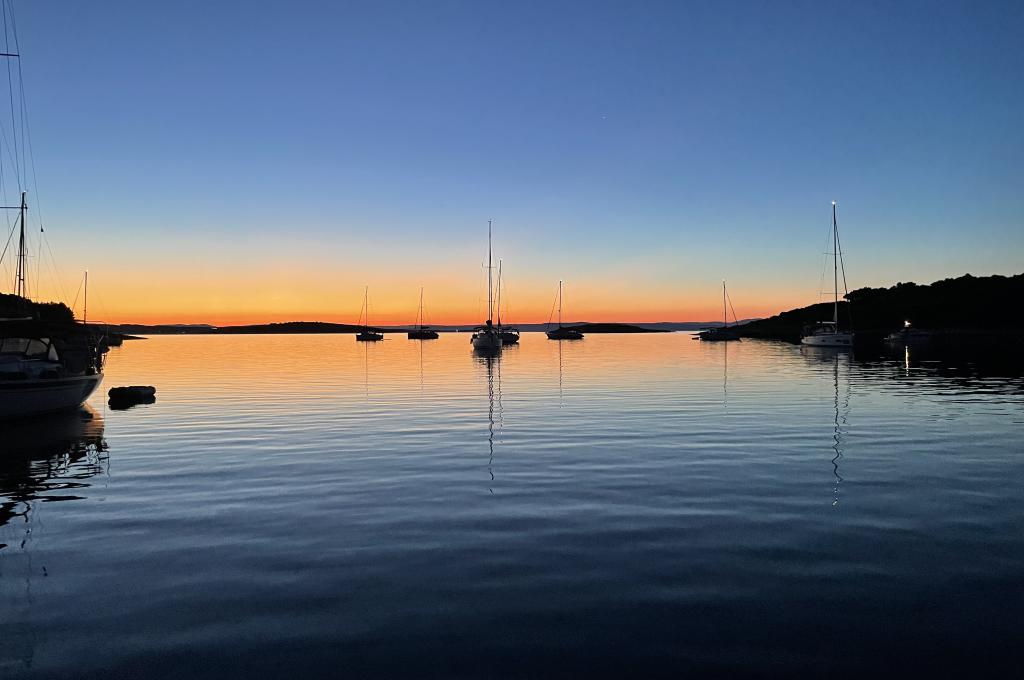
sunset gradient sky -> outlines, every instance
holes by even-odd
[[[426,287],[429,322],[470,324],[483,318],[487,219],[495,220],[495,253],[504,259],[512,321],[546,321],[559,278],[566,280],[567,317],[576,320],[662,321],[719,318],[721,278],[727,278],[739,317],[762,316],[817,301],[831,200],[838,201],[850,287],[1024,271],[1024,233],[1019,204],[1024,188],[1024,4],[1017,2],[822,3],[818,2],[167,2],[15,2],[39,187],[30,194],[35,224],[41,214],[60,269],[60,282],[44,267],[34,298],[73,300],[82,269],[91,270],[90,316],[113,322],[207,322],[220,324],[293,320],[355,321],[368,283],[374,324],[411,323],[421,285]],[[1,290],[10,290],[7,258]]]

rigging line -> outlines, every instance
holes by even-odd
[[[8,250],[14,234],[17,225],[12,226],[5,246],[2,253],[0,253],[0,262],[2,262]]]
[[[731,298],[726,291],[726,296],[729,306],[729,307],[732,312],[733,317],[734,321],[734,324],[738,324],[738,320],[735,312]]]
[[[67,290],[64,286],[63,280],[55,273],[60,270],[48,238],[45,232],[41,228],[41,239],[45,244],[50,257],[51,265],[55,274],[54,275],[57,281],[59,289],[58,291],[63,297],[62,301],[66,301],[68,299]]]
[[[62,279],[59,273],[59,268],[55,260],[52,255],[48,261],[45,256],[41,258],[40,269],[45,264],[48,268],[49,273],[56,293],[59,297],[60,302],[66,303],[69,298]]]
[[[77,306],[78,299],[81,292],[84,280],[80,280],[78,290],[76,291],[76,295],[71,307],[73,315]]]
[[[844,285],[844,298],[848,297],[848,288],[845,273],[845,268],[842,253],[841,242],[838,235],[838,229],[836,226],[836,235],[837,255]],[[851,327],[853,323],[852,316],[852,302],[848,299],[846,299],[847,305],[848,317]]]
[[[7,140],[6,129],[6,125],[0,125],[0,147],[6,150],[8,158],[10,159],[11,167],[15,169],[15,173],[17,176],[17,164],[16,159],[11,150],[12,144]],[[14,134],[14,130],[12,128],[12,135]]]
[[[21,52],[17,28],[16,18],[12,9],[10,15],[11,19],[12,35],[15,47],[15,53],[19,55],[17,59],[17,69],[19,81],[19,90],[22,126],[22,162],[26,178],[26,186],[28,182],[28,166],[25,161],[26,149],[28,153],[28,158],[32,164],[33,188],[36,198],[36,211],[40,212],[39,221],[41,226],[42,219],[37,183],[35,179],[35,164],[31,149],[31,137],[28,119],[28,111],[24,83],[22,63],[20,56]]]
[[[830,229],[826,234],[825,241],[822,248],[821,272],[819,277],[818,290],[818,295],[819,301],[823,294],[823,289],[827,264],[828,248],[828,242],[831,236],[831,226]]]
[[[37,249],[36,285],[36,294],[39,298],[39,293],[41,280],[40,280],[43,267],[42,256],[42,235],[41,233]]]
[[[557,304],[558,300],[557,293],[553,302],[551,311],[549,315],[549,318],[546,325],[550,326],[555,312],[555,308]]]
[[[8,85],[10,101],[10,109],[12,125],[12,135],[14,155],[15,160],[14,164],[14,168],[18,184],[19,191],[22,190],[22,184],[20,168],[17,164],[17,159],[19,156],[17,141],[17,122],[14,107],[13,78],[9,58],[6,59],[6,66],[8,77]],[[4,32],[5,52],[10,53],[9,43],[8,16],[8,2],[4,1],[2,5],[4,28]]]

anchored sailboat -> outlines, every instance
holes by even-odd
[[[583,333],[576,329],[571,327],[564,327],[562,324],[562,310],[563,288],[563,283],[560,279],[558,289],[557,300],[558,327],[552,330],[548,330],[546,334],[549,339],[558,340],[576,340],[583,339]]]
[[[407,335],[409,339],[417,339],[421,340],[432,339],[437,339],[439,336],[437,332],[433,330],[428,326],[424,324],[423,288],[421,286],[420,300],[416,323],[413,330],[409,331]]]
[[[488,283],[487,318],[485,324],[475,328],[471,340],[473,348],[482,352],[500,352],[503,345],[499,330],[493,323],[493,282],[492,251],[492,221],[488,220]]]
[[[368,324],[368,316],[369,312],[368,305],[368,285],[364,290],[364,305],[361,311],[359,321],[363,321],[363,330],[356,334],[356,340],[362,342],[374,342],[383,340],[383,335],[375,330],[371,330]]]
[[[13,146],[0,156],[10,158],[20,193],[20,204],[14,205],[5,199],[0,209],[17,211],[16,222],[11,230],[11,238],[17,228],[18,236],[13,296],[4,296],[11,306],[0,310],[0,317],[0,421],[79,408],[102,382],[105,346],[101,346],[99,335],[86,325],[77,323],[73,318],[41,318],[39,310],[29,299],[27,260],[28,253],[27,234],[28,199],[21,183],[28,177],[25,149],[31,154],[31,147],[26,145],[25,132],[27,128],[24,101],[15,101],[15,92],[22,98],[24,90],[20,83],[11,83],[11,130],[2,134],[2,144]],[[14,29],[5,11],[3,29],[6,35]],[[17,53],[2,53],[4,60],[21,59]],[[7,70],[20,80],[21,67]],[[15,119],[15,110],[20,111],[21,120]],[[8,251],[4,248],[0,258]]]
[[[838,278],[842,260],[841,246],[839,240],[836,213],[836,202],[832,201],[833,216],[832,225],[834,272],[834,312],[832,321],[822,321],[804,328],[800,343],[811,346],[828,347],[852,347],[854,338],[852,328],[847,331],[840,331],[838,322],[839,316]],[[845,290],[845,269],[843,274]]]
[[[740,340],[740,336],[735,327],[729,327],[727,311],[728,298],[725,279],[722,280],[723,295],[723,325],[720,327],[710,328],[703,330],[697,334],[699,339],[703,341],[725,341]],[[734,324],[738,322],[733,312]]]

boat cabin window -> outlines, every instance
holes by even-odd
[[[55,361],[57,360],[56,350],[49,341],[45,339],[25,338],[4,338],[0,343],[0,354],[12,354],[19,355],[29,358],[41,359],[44,358]]]
[[[23,355],[28,347],[29,340],[25,338],[4,338],[0,344],[0,353],[9,354],[16,354]]]

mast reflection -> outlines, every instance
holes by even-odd
[[[722,343],[724,355],[723,366],[723,405],[727,410],[728,406],[728,358],[729,342]]]
[[[495,481],[494,466],[495,438],[499,436],[503,426],[503,414],[501,380],[501,354],[490,353],[478,355],[477,360],[484,365],[487,383],[488,405],[488,460],[487,469],[492,485],[488,487],[488,491],[493,494],[493,482]]]
[[[81,499],[80,490],[90,487],[86,480],[107,470],[107,445],[103,438],[104,424],[103,417],[88,406],[74,412],[13,423],[4,423],[4,445],[0,457],[0,528],[19,518],[30,525],[35,501],[63,501]],[[28,527],[20,543],[23,549],[32,529]],[[0,540],[0,550],[10,546]]]
[[[801,346],[800,350],[805,359],[831,364],[833,389],[833,427],[831,448],[833,453],[831,460],[834,478],[832,500],[832,507],[838,507],[841,499],[841,490],[844,479],[841,474],[840,466],[844,457],[843,450],[848,418],[851,392],[850,370],[853,358],[851,351],[844,348],[834,348]],[[840,391],[840,362],[847,365],[845,387],[841,398]]]
[[[839,464],[843,457],[842,448],[842,441],[845,430],[849,408],[849,375],[847,374],[845,397],[844,404],[840,405],[840,391],[839,372],[840,354],[836,353],[834,360],[833,382],[834,388],[834,416],[833,447],[834,455],[832,459],[834,479],[833,502],[833,507],[838,507],[840,500],[840,492],[843,479],[840,473]]]

